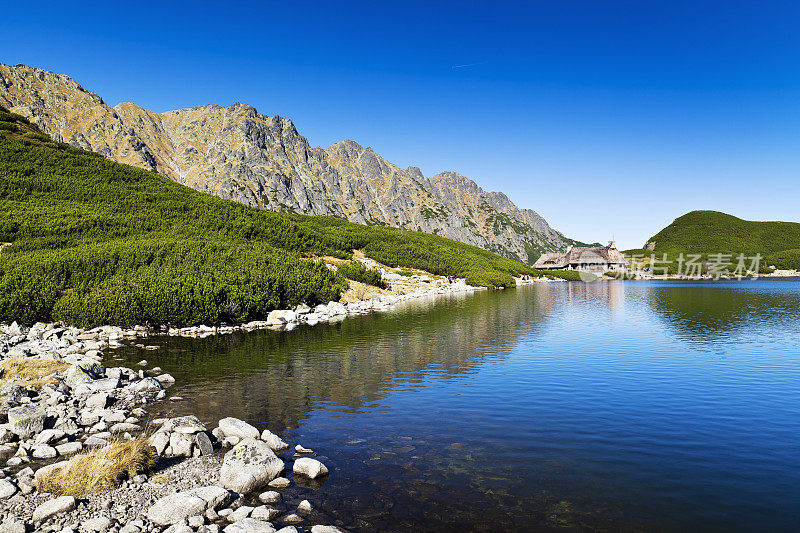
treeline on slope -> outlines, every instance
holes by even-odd
[[[760,253],[762,257],[758,268],[762,272],[769,272],[768,266],[773,265],[780,269],[800,269],[800,223],[747,221],[728,214],[714,211],[693,211],[678,218],[649,240],[656,243],[653,252],[646,250],[630,250],[646,257],[654,255],[661,261],[666,253],[670,272],[679,270],[678,259],[679,255],[697,254],[701,255],[702,270],[706,271],[708,267],[718,263],[717,254],[731,255],[731,262],[726,264],[733,270],[738,265],[737,256],[742,253],[748,258]]]
[[[485,270],[509,275],[536,274],[525,265],[472,246],[425,233],[389,228],[362,226],[332,217],[315,217],[260,210],[189,189],[155,173],[107,160],[102,156],[52,141],[21,117],[0,109],[0,122],[16,127],[0,130],[0,211],[6,215],[0,220],[0,243],[7,243],[0,254],[0,321],[62,320],[79,325],[151,323],[175,325],[242,321],[262,317],[271,310],[304,302],[311,305],[337,299],[348,284],[343,277],[312,258],[327,255],[350,259],[352,250],[361,248],[367,256],[387,265],[423,269],[435,274],[464,276]]]

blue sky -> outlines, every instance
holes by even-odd
[[[749,219],[800,220],[800,3],[788,2],[732,2],[596,2],[470,3],[227,2],[37,3],[35,8],[6,9],[0,21],[0,62],[26,64],[68,74],[112,104],[128,100],[157,111],[210,103],[247,102],[264,114],[290,117],[312,145],[326,146],[347,137],[369,147],[401,167],[416,165],[427,175],[452,169],[470,177],[485,189],[503,191],[519,206],[536,210],[567,236],[589,241],[605,241],[614,236],[622,248],[638,246],[677,216],[694,209],[716,209]]]

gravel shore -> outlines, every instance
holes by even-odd
[[[153,334],[200,336],[266,328],[283,329],[340,321],[348,316],[388,310],[397,303],[419,297],[476,290],[460,281],[452,283],[440,278],[416,276],[414,280],[402,280],[406,294],[383,294],[367,300],[274,311],[267,320],[232,326],[151,329],[140,325],[129,329],[107,326],[87,330],[55,324],[38,323],[29,328],[14,324],[0,326],[0,363],[3,369],[0,388],[0,533],[28,531],[69,532],[237,532],[241,531],[334,533],[345,530],[316,509],[315,502],[301,499],[306,487],[322,485],[330,472],[314,450],[299,443],[288,444],[267,429],[262,432],[245,421],[229,418],[220,419],[218,427],[208,428],[196,416],[152,419],[147,407],[169,399],[167,390],[176,380],[158,368],[147,369],[144,360],[138,368],[104,367],[104,353]],[[75,494],[47,493],[51,477],[69,471],[70,459],[145,438],[155,462],[149,470],[119,477],[109,489]]]

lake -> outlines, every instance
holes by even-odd
[[[337,324],[298,328],[288,332],[262,331],[197,339],[155,337],[148,342],[163,347],[155,352],[129,348],[118,352],[130,367],[143,357],[178,378],[170,393],[186,399],[159,407],[177,414],[198,414],[207,424],[232,415],[315,449],[332,472],[324,483],[305,486],[301,491],[328,519],[354,531],[639,530],[787,531],[800,529],[800,282],[796,278],[721,282],[616,282],[536,284],[515,289],[426,299],[404,304],[392,312],[349,318]]]

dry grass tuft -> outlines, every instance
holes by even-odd
[[[102,448],[75,456],[64,465],[47,472],[38,480],[38,488],[40,492],[48,492],[59,495],[81,496],[87,493],[101,491],[114,487],[120,480],[133,477],[137,474],[148,471],[154,465],[154,455],[146,439],[139,439],[132,441],[116,441]]]
[[[2,368],[2,383],[9,383],[27,387],[40,387],[45,384],[58,382],[55,378],[49,377],[56,372],[64,372],[69,368],[69,364],[59,361],[46,359],[24,358],[11,358],[0,363],[0,368]]]
[[[364,300],[383,294],[388,294],[391,292],[353,280],[348,280],[350,288],[341,295],[340,302],[347,303]]]
[[[173,481],[173,479],[171,476],[162,474],[158,474],[153,476],[148,480],[153,483],[165,484],[169,483]]]

